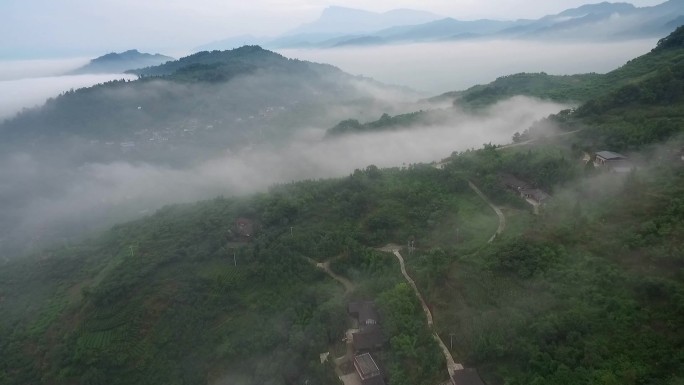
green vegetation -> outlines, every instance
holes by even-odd
[[[350,119],[342,121],[333,127],[327,130],[326,136],[338,136],[348,134],[373,132],[391,130],[405,129],[418,124],[430,124],[436,121],[446,121],[447,115],[444,113],[440,114],[440,111],[421,111],[393,116],[384,113],[378,120],[361,124],[357,119]],[[437,117],[442,114],[441,118]]]
[[[456,104],[472,107],[484,107],[517,95],[523,95],[560,102],[580,102],[602,91],[597,82],[603,76],[598,74],[567,75],[563,76],[555,75],[549,75],[545,73],[521,73],[500,77],[490,84],[474,86],[464,91],[446,93],[436,98],[436,100],[451,99]]]
[[[552,118],[566,129],[582,127],[581,133],[509,148],[485,145],[483,149],[453,155],[441,170],[427,164],[384,170],[371,166],[338,180],[306,181],[273,187],[269,192],[244,198],[221,198],[189,205],[169,206],[142,220],[118,226],[96,239],[2,264],[0,279],[0,384],[186,384],[209,383],[270,384],[338,384],[332,366],[320,363],[319,354],[336,347],[346,326],[345,305],[351,299],[376,299],[390,340],[380,355],[392,384],[433,384],[446,379],[443,358],[426,325],[418,302],[400,275],[395,258],[375,249],[390,242],[401,244],[415,238],[418,250],[404,253],[408,268],[434,313],[436,331],[450,344],[457,360],[478,368],[488,384],[681,384],[684,380],[684,194],[684,167],[680,159],[682,95],[681,44],[682,27],[652,52],[611,74],[632,80],[596,96],[573,112],[568,110]],[[579,161],[582,151],[598,147],[643,149],[640,168],[626,175],[603,173]],[[511,174],[553,193],[554,197],[535,217],[521,200],[501,185],[499,174]],[[484,242],[496,229],[496,216],[469,190],[468,181],[476,183],[495,203],[514,215],[509,228],[491,244]],[[332,259],[331,269],[353,281],[356,288],[349,296],[306,258],[321,261]],[[249,242],[234,229],[237,217],[251,220],[257,229]]]
[[[370,251],[368,247],[390,241],[402,242],[410,236],[425,237],[442,221],[458,215],[459,195],[468,193],[466,181],[429,166],[381,171],[373,166],[340,180],[303,182],[275,187],[271,192],[246,199],[218,199],[191,205],[167,207],[147,219],[116,227],[101,238],[73,247],[7,264],[0,274],[2,319],[0,360],[7,384],[56,383],[148,383],[199,383],[218,380],[228,373],[246,384],[335,383],[332,369],[319,363],[317,355],[328,350],[343,335],[346,303],[341,287],[310,264],[305,257],[322,260],[343,254],[343,261],[371,258],[365,273],[351,277],[359,284],[358,294],[380,299],[390,328],[403,338],[391,344],[387,361],[395,370],[389,375],[415,383],[444,376],[440,360],[426,366],[423,360],[409,369],[402,363],[418,354],[431,362],[441,355],[430,336],[414,297],[399,299],[401,278],[395,259]],[[237,217],[246,217],[259,224],[258,236],[250,243],[239,243],[230,233]],[[38,284],[25,287],[23,279],[37,280]]]
[[[630,90],[638,83],[654,78],[660,77],[661,84],[667,83],[668,71],[680,66],[684,55],[682,51],[682,37],[684,33],[681,27],[669,36],[661,40],[651,53],[629,61],[621,67],[606,74],[551,75],[544,73],[522,73],[500,77],[493,82],[485,85],[477,85],[466,90],[446,93],[432,99],[433,101],[453,100],[456,105],[474,108],[484,107],[505,99],[518,95],[522,95],[560,102],[577,103],[581,104],[613,92],[626,93],[625,97],[629,98]],[[670,94],[679,85],[667,85],[665,90],[655,93]],[[660,95],[644,95],[645,98],[658,98]],[[615,100],[619,104],[621,100]]]

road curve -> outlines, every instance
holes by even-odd
[[[345,294],[349,294],[351,292],[355,289],[355,285],[349,280],[345,278],[334,273],[330,268],[330,264],[331,260],[321,263],[307,257],[304,258],[316,267],[322,270],[332,278],[340,283],[344,286],[345,290]]]
[[[502,211],[489,200],[489,198],[475,185],[470,181],[468,181],[470,188],[474,191],[494,210],[497,215],[499,219],[499,223],[498,228],[494,235],[488,240],[488,243],[492,243],[498,236],[502,234],[505,229],[506,225],[506,220],[504,215]]]

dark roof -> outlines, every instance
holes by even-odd
[[[380,369],[372,357],[369,353],[364,353],[366,354],[359,355],[354,358],[354,364],[362,380],[363,380],[381,375]]]
[[[380,326],[380,317],[374,302],[370,301],[350,302],[348,308],[348,312],[353,316],[358,319],[359,331],[352,334],[352,340],[355,350],[371,350],[385,344],[386,338]]]
[[[626,157],[625,156],[618,153],[613,152],[609,151],[601,151],[596,153],[596,156],[600,157],[606,160],[613,160],[626,159]]]
[[[522,192],[527,196],[529,196],[539,202],[543,201],[547,199],[551,198],[551,196],[543,191],[538,189],[526,189]]]
[[[533,187],[528,183],[520,180],[514,176],[509,174],[499,174],[499,180],[506,186],[513,189],[524,189]]]
[[[354,347],[357,351],[366,350],[371,350],[375,348],[380,347],[385,344],[386,338],[380,327],[376,325],[366,327],[358,332],[352,334],[352,342]]]
[[[456,385],[485,385],[476,370],[471,368],[472,369],[467,369],[459,370],[455,371],[452,377],[452,382]]]
[[[370,325],[375,325],[380,323],[379,316],[375,303],[371,301],[364,301],[360,302],[355,302],[349,303],[348,308],[348,312],[352,315],[358,319],[360,328],[363,329],[363,326]]]

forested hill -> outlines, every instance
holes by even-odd
[[[594,128],[579,135],[585,137],[585,144],[592,146],[608,145],[619,150],[664,139],[681,130],[681,101],[684,94],[684,44],[684,27],[679,27],[675,32],[660,41],[652,51],[606,74],[552,75],[544,73],[522,73],[501,77],[486,85],[477,85],[467,90],[448,93],[429,99],[434,102],[452,102],[455,107],[478,110],[514,96],[521,95],[578,105],[577,111],[566,110],[551,118],[553,122],[570,131],[589,126]],[[383,115],[381,119],[362,123],[355,119],[345,119],[328,130],[329,135],[401,129],[444,122],[449,110],[428,110],[393,116]],[[516,136],[516,141],[531,137],[529,131],[526,135]],[[630,109],[631,104],[637,104],[640,108]],[[542,122],[538,128],[548,127]]]
[[[73,74],[109,73],[122,73],[128,70],[158,65],[175,59],[159,54],[154,54],[142,53],[137,50],[129,50],[124,52],[118,53],[113,52],[99,57],[92,60],[86,65],[71,72]]]
[[[235,148],[266,139],[275,140],[290,135],[294,129],[304,127],[329,126],[340,120],[346,107],[367,116],[377,116],[377,111],[393,109],[392,105],[376,97],[374,90],[390,88],[376,82],[351,76],[332,66],[290,59],[255,46],[247,46],[230,51],[203,52],[138,72],[143,78],[133,81],[122,80],[68,92],[50,100],[43,107],[24,111],[0,125],[4,146],[17,146],[17,142],[38,145],[65,139],[88,142],[95,150],[90,153],[108,154],[118,150],[121,143],[129,144],[132,151],[127,155],[145,160],[156,159],[171,147],[186,149],[205,146],[196,156],[205,157],[218,149]]]
[[[227,73],[231,73],[231,68],[256,70],[273,68],[282,70],[299,72],[305,69],[315,70],[321,72],[325,71],[329,74],[342,74],[342,71],[332,66],[294,60],[289,60],[281,55],[264,49],[258,46],[244,46],[233,50],[221,51],[204,51],[193,54],[175,61],[171,61],[157,66],[151,66],[146,68],[130,70],[128,73],[144,76],[159,76],[176,74],[182,70],[189,70],[210,69],[217,72],[225,71]]]
[[[485,85],[478,85],[463,91],[449,92],[432,99],[435,100],[451,100],[459,105],[477,107],[485,106],[516,95],[523,95],[563,102],[569,102],[582,103],[620,88],[626,85],[646,79],[655,75],[659,70],[669,67],[677,66],[682,60],[682,47],[681,42],[682,28],[680,27],[667,37],[661,40],[651,52],[630,61],[621,67],[606,74],[550,75],[545,73],[522,73],[500,77],[493,82]]]

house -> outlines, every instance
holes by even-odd
[[[463,369],[461,370],[456,370],[451,377],[451,381],[452,385],[485,385],[481,379],[478,373],[475,369]]]
[[[375,303],[371,301],[362,301],[360,302],[353,302],[348,305],[348,313],[358,320],[358,331],[352,333],[352,341],[355,351],[370,351],[381,347],[386,343],[386,338],[381,328],[379,316]]]
[[[353,360],[354,367],[361,380],[361,385],[385,385],[382,372],[369,352],[354,357],[354,362]]]
[[[543,191],[539,189],[524,189],[520,191],[521,197],[529,201],[530,199],[532,204],[541,205],[545,204],[546,202],[551,196]]]
[[[535,215],[539,213],[539,207],[544,205],[551,196],[542,190],[536,188],[531,184],[521,180],[510,174],[501,174],[498,178],[501,183],[508,189],[520,195],[520,197],[526,200],[529,204],[533,206]]]
[[[503,174],[499,176],[499,180],[506,188],[511,190],[515,192],[519,192],[524,189],[528,189],[533,187],[529,183],[522,181],[513,176],[509,174]]]
[[[602,168],[607,169],[611,171],[619,173],[623,173],[630,172],[633,168],[627,157],[621,154],[609,151],[600,151],[595,154],[594,161],[594,166],[597,168]]]

